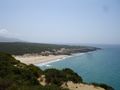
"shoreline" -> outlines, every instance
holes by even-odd
[[[28,64],[26,65],[33,64],[37,66],[45,66],[43,65],[50,66],[48,64],[55,62],[61,61],[67,58],[74,57],[75,56],[79,56],[84,54],[86,53],[75,53],[77,54],[67,55],[55,55],[43,56],[39,55],[29,54],[22,55],[14,56],[15,58],[16,59],[23,63]]]
[[[61,61],[65,59],[70,58],[75,56],[79,56],[84,54],[86,53],[76,53],[78,54],[66,55],[67,56],[60,59],[61,58],[59,58],[55,60],[52,60],[50,61],[37,64],[34,65],[38,66],[51,66],[49,64],[56,62]]]

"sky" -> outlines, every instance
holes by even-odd
[[[101,44],[120,44],[120,0],[0,0],[0,36],[2,36],[16,38],[26,41],[44,43],[74,43],[78,44],[82,43]]]

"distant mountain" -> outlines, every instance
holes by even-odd
[[[0,36],[0,42],[22,42],[22,40],[14,38],[11,38]]]

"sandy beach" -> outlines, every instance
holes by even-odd
[[[61,87],[68,88],[71,90],[106,90],[104,88],[93,86],[95,85],[89,85],[80,83],[76,83],[76,84],[71,81],[70,81],[68,83],[67,81],[67,86],[64,84],[65,85],[61,85],[63,86]]]
[[[64,58],[69,56],[67,55],[51,55],[47,56],[35,55],[24,55],[20,56],[14,56],[15,58],[23,63],[28,64],[26,65],[33,64],[41,64],[50,62],[55,61],[60,59],[64,59]]]

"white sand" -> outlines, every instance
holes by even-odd
[[[14,56],[15,58],[23,63],[27,64],[27,65],[31,64],[35,64],[37,66],[44,66],[42,65],[51,66],[48,64],[55,62],[63,60],[66,58],[77,56],[79,56],[84,54],[86,53],[77,53],[79,54],[67,55],[54,55],[44,56],[36,54],[28,54],[22,55]]]
[[[14,56],[15,58],[23,63],[28,64],[26,65],[32,64],[36,64],[45,63],[53,61],[60,59],[62,59],[68,56],[69,55],[51,55],[47,56],[35,55],[24,55],[22,56]]]
[[[64,83],[62,86],[62,87],[67,88],[69,88],[71,90],[106,90],[103,88],[94,86],[94,85],[80,84],[78,83],[76,84],[70,81],[68,82],[67,83],[67,87]]]

